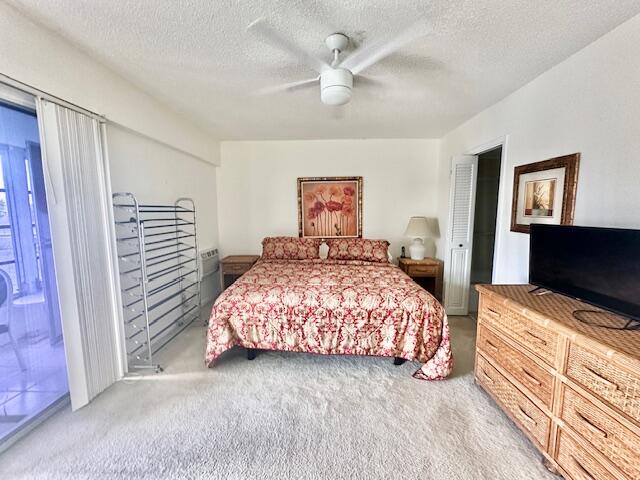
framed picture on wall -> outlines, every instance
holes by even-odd
[[[307,177],[297,179],[298,195],[298,205],[299,237],[323,238],[362,237],[362,177]]]
[[[530,224],[536,223],[572,225],[574,216],[575,202],[580,154],[576,153],[530,164],[515,167],[512,206],[511,231],[526,233],[530,233]]]

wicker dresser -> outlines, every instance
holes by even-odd
[[[476,382],[482,386],[543,454],[548,468],[574,480],[627,479],[640,479],[640,332],[591,326],[596,322],[607,321],[617,325],[621,319],[612,315],[591,313],[595,308],[557,294],[534,295],[530,285],[484,285],[476,287],[480,295],[475,371]],[[583,321],[576,320],[572,313],[577,311]]]

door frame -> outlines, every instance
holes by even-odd
[[[498,191],[498,205],[496,215],[496,234],[494,242],[494,252],[492,272],[492,283],[499,282],[499,275],[497,269],[497,261],[504,236],[508,231],[504,229],[507,221],[505,214],[505,209],[511,204],[506,200],[509,193],[508,183],[506,182],[509,135],[504,135],[478,145],[459,155],[473,155],[477,156],[499,147],[502,147],[501,155],[500,176]],[[453,205],[449,200],[448,215],[449,226],[450,225],[453,213]],[[447,252],[450,252],[452,247],[452,240],[447,233]],[[473,242],[471,242],[470,249],[471,258],[469,262],[470,267],[473,254]],[[451,198],[453,184],[450,183],[449,190],[449,198]],[[453,155],[449,161],[449,170],[452,168]],[[473,229],[474,214],[472,222],[469,226],[471,232]],[[466,301],[466,310],[468,314],[468,295]],[[445,285],[445,294],[446,296],[447,285]],[[477,179],[475,187],[477,187]]]
[[[498,203],[496,215],[496,233],[494,243],[494,251],[492,271],[492,283],[499,281],[496,267],[497,263],[498,253],[502,244],[504,234],[508,231],[503,228],[506,223],[504,213],[506,206],[511,205],[507,200],[508,190],[504,181],[506,177],[507,169],[507,154],[509,135],[504,135],[482,144],[470,150],[467,154],[472,155],[479,155],[502,146],[501,157],[500,174],[498,192]],[[470,252],[473,257],[473,244]],[[472,231],[474,225],[470,225]]]

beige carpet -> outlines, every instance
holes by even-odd
[[[73,414],[69,410],[58,414],[0,456],[0,478],[5,479],[201,479],[492,479],[555,479],[542,466],[539,453],[474,383],[471,375],[475,326],[472,319],[454,316],[451,320],[456,367],[452,378],[441,382],[425,382],[411,378],[415,365],[394,366],[389,358],[326,356],[265,352],[249,363],[241,350],[226,353],[213,370],[203,368],[204,327],[191,326],[163,351],[165,373],[117,383],[88,406]]]

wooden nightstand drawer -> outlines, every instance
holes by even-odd
[[[438,274],[439,269],[437,266],[423,265],[409,265],[407,272],[410,276],[417,276],[424,275],[433,276]]]
[[[402,270],[417,283],[432,294],[438,301],[442,301],[443,269],[443,262],[434,258],[425,258],[421,260],[415,260],[408,258],[401,257],[398,261],[398,267]]]
[[[253,264],[234,264],[224,265],[223,263],[223,273],[226,274],[241,274],[246,272],[251,268]]]
[[[479,314],[481,322],[485,322],[514,340],[524,348],[538,356],[550,365],[553,366],[555,362],[558,340],[558,334],[546,328],[500,304],[488,298],[483,298],[482,306]]]
[[[223,284],[225,289],[234,283],[237,278],[250,270],[260,257],[256,255],[234,255],[225,257],[222,261],[222,266]]]
[[[514,379],[531,392],[548,407],[551,407],[552,401],[553,375],[549,372],[537,365],[528,357],[516,349],[512,347],[484,326],[480,325],[479,330],[477,347],[497,364],[510,374]]]

